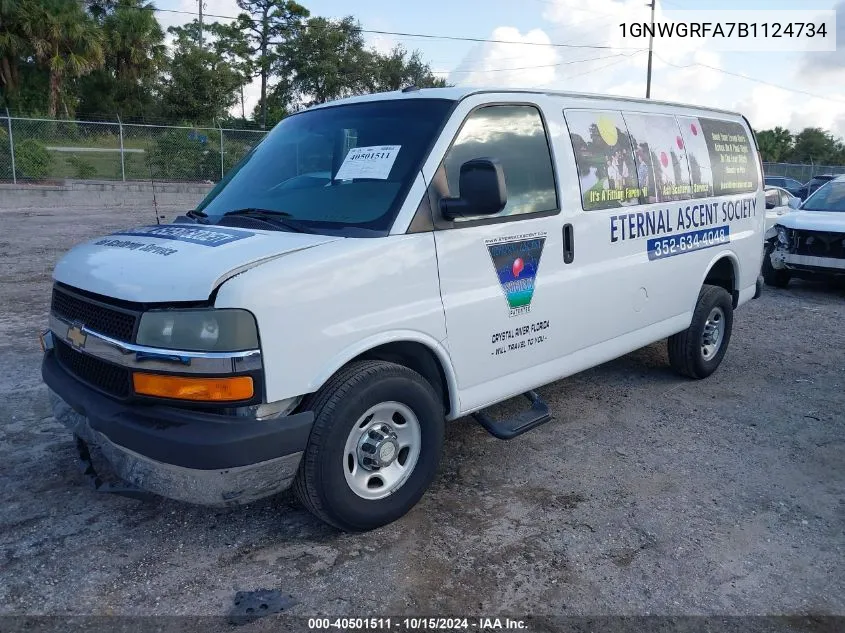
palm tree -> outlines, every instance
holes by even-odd
[[[148,116],[155,108],[156,89],[163,69],[167,61],[164,34],[155,14],[155,6],[142,0],[87,0],[88,11],[102,33],[105,62],[103,66],[76,83],[80,111],[90,116],[115,113],[128,118]]]
[[[48,116],[55,117],[57,113],[60,97],[65,79],[81,77],[102,66],[104,62],[104,53],[101,33],[75,0],[40,0],[28,8],[23,30],[29,44],[34,49],[36,62],[49,72]]]
[[[20,25],[21,9],[17,0],[0,0],[0,85],[4,92],[11,92],[16,89],[18,81],[18,60],[25,48],[26,43],[20,32]]]
[[[114,11],[106,16],[103,22],[107,61],[107,65],[115,74],[118,79],[137,81],[157,71],[165,56],[164,33],[154,13],[154,5],[136,0],[121,0],[115,7]]]

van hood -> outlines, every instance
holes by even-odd
[[[129,301],[147,303],[207,300],[215,288],[234,275],[267,261],[343,238],[332,236],[190,224],[169,224],[135,228],[98,238],[74,247],[56,265],[53,276],[56,281],[97,294]]]
[[[845,233],[845,212],[813,211],[809,211],[795,210],[777,218],[776,223],[781,226],[791,229],[830,232],[841,232]]]

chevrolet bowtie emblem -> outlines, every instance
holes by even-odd
[[[80,327],[74,325],[69,327],[67,332],[66,337],[71,343],[73,347],[80,349],[84,347],[87,337]]]

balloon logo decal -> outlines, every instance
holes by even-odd
[[[698,135],[698,129],[696,125],[697,124],[692,123],[691,125],[690,123],[690,128],[693,135],[696,136]]]
[[[683,150],[684,146],[683,140],[681,136],[677,136],[676,139],[676,143],[679,150]]]
[[[661,152],[660,157],[660,161],[664,168],[668,167],[669,161],[667,154],[665,152]]]
[[[616,125],[613,119],[605,116],[600,116],[597,121],[597,126],[600,136],[608,146],[616,146],[618,139],[618,133]]]
[[[507,302],[509,317],[529,313],[535,287],[535,281],[539,268],[546,236],[545,232],[536,232],[516,239],[512,238],[504,241],[486,240],[486,245],[496,275]]]

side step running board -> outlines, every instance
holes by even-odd
[[[529,391],[523,394],[531,403],[530,408],[509,419],[501,420],[495,420],[483,410],[472,414],[475,419],[491,434],[500,439],[507,440],[515,437],[551,420],[552,418],[547,405],[535,391]]]

